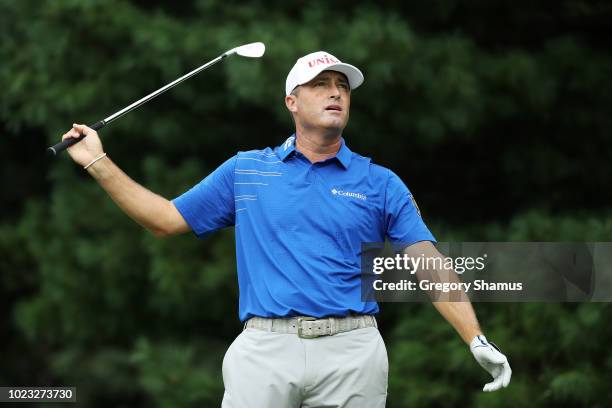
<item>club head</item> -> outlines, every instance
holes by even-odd
[[[261,42],[255,42],[237,47],[231,50],[226,52],[226,56],[235,53],[239,55],[244,57],[255,58],[259,58],[264,54],[265,50],[265,45]]]

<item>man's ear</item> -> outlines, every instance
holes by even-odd
[[[297,98],[295,95],[291,94],[285,97],[285,103],[287,108],[290,112],[295,113],[297,112]]]

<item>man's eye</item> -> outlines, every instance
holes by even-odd
[[[340,86],[339,87],[344,89],[348,89],[348,85],[343,83],[338,85]]]

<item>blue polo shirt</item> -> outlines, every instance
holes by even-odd
[[[382,242],[387,238],[393,243],[407,245],[420,241],[435,241],[420,215],[409,190],[396,174],[349,150],[344,141],[335,157],[313,164],[295,148],[295,135],[277,147],[238,153],[188,191],[172,201],[198,238],[224,227],[235,226],[236,252],[239,287],[239,317],[243,322],[253,316],[270,317],[284,317],[300,315],[319,317],[378,313],[377,302],[361,302],[361,243]]]

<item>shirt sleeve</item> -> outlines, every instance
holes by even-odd
[[[201,238],[221,228],[234,225],[235,219],[234,184],[235,156],[229,159],[196,185],[181,195],[172,200],[175,206],[196,235]]]
[[[387,183],[385,203],[385,216],[386,234],[395,249],[399,251],[412,244],[421,241],[427,241],[436,242],[434,237],[425,224],[421,217],[420,212],[412,195],[408,188],[396,174],[389,170],[389,178]]]

